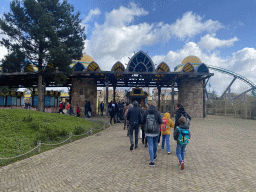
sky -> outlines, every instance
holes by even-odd
[[[224,68],[243,76],[256,84],[256,40],[255,36],[256,26],[255,20],[256,16],[256,0],[216,0],[212,1],[198,0],[136,0],[132,1],[124,0],[67,0],[70,4],[74,5],[76,11],[81,13],[81,25],[85,26],[85,30],[87,37],[85,41],[84,53],[90,55],[102,70],[111,70],[111,67],[118,61],[127,64],[132,56],[137,52],[141,50],[148,54],[156,65],[164,62],[169,65],[171,71],[174,71],[174,67],[180,64],[184,58],[190,55],[194,55],[200,58],[202,62],[208,65]],[[220,96],[234,77],[216,71],[210,70],[215,75],[211,77],[207,86],[207,91],[216,91]],[[231,92],[240,93],[250,88],[247,84],[237,79],[231,88]],[[9,12],[9,8],[10,0],[1,0],[0,16],[5,12]],[[5,48],[0,47],[0,59],[2,59],[7,52]]]

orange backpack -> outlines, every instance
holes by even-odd
[[[168,126],[168,119],[166,118],[162,118],[163,124],[161,124],[161,131],[163,131],[167,130]]]

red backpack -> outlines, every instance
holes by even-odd
[[[162,118],[163,124],[161,124],[161,131],[163,131],[167,130],[168,126],[168,119],[166,118]]]

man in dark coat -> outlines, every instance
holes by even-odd
[[[89,113],[88,115],[89,109],[90,104],[87,102],[87,101],[86,99],[85,104],[85,118],[87,116],[89,119]]]
[[[187,113],[181,104],[178,103],[176,108],[175,123],[174,130],[178,125],[179,127],[179,120],[181,116],[188,117],[191,121],[191,118]]]
[[[108,108],[108,110],[110,114],[110,124],[112,124],[112,119],[114,119],[114,126],[116,124],[115,111],[115,105],[116,104],[112,103],[112,100]]]
[[[104,105],[103,100],[100,105],[101,113],[103,117],[103,115]]]
[[[142,120],[142,112],[141,108],[138,107],[138,102],[136,101],[133,102],[133,107],[129,109],[127,115],[127,119],[129,122],[129,132],[131,147],[130,145],[130,150],[133,150],[134,143],[133,142],[133,132],[135,129],[135,149],[138,148],[138,139],[139,127]]]

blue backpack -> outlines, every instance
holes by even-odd
[[[179,134],[178,139],[179,144],[183,146],[183,145],[187,145],[189,142],[189,133],[190,133],[189,129],[181,129],[178,127],[176,128],[179,130]]]

